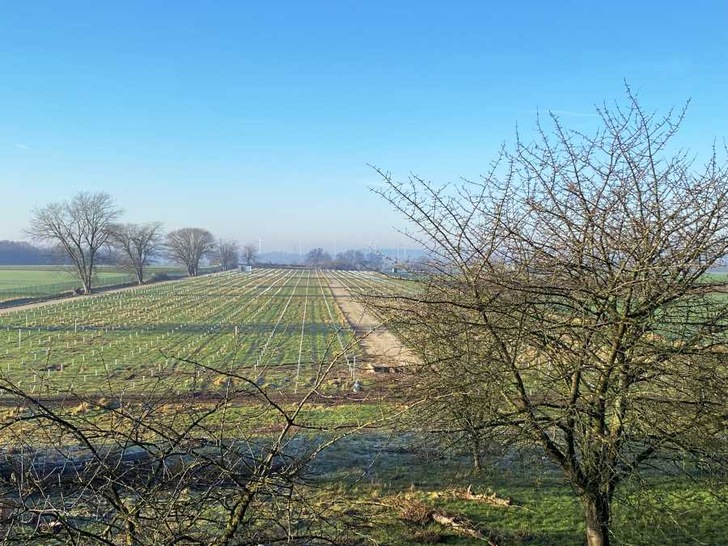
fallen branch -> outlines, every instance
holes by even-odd
[[[450,528],[459,534],[471,537],[480,540],[487,541],[488,546],[498,546],[490,537],[485,535],[473,522],[461,516],[433,508],[422,502],[417,500],[404,498],[406,499],[400,499],[399,510],[401,519],[419,525],[425,525],[431,521]]]
[[[488,493],[474,494],[472,491],[472,485],[469,485],[466,491],[463,491],[456,493],[457,498],[465,500],[479,501],[496,506],[506,507],[508,506],[512,506],[513,502],[510,498],[500,497],[494,492]]]
[[[481,502],[500,507],[508,507],[514,505],[512,499],[504,497],[499,497],[495,492],[491,492],[476,494],[472,492],[472,485],[465,490],[459,489],[446,490],[442,492],[431,493],[433,498],[443,497],[444,498]]]
[[[455,515],[453,515],[438,511],[432,511],[431,516],[432,520],[441,525],[450,527],[459,532],[466,535],[482,540],[484,539],[483,533],[476,528],[470,521],[465,518]]]

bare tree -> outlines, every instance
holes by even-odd
[[[303,412],[340,356],[336,356],[321,365],[313,387],[300,395],[296,402],[281,404],[257,385],[255,378],[186,361],[175,361],[175,372],[186,366],[191,376],[200,379],[187,394],[160,380],[142,395],[122,400],[120,393],[87,396],[67,394],[64,404],[32,395],[0,373],[0,394],[20,410],[2,421],[3,437],[13,447],[0,450],[0,531],[4,544],[81,544],[153,546],[179,544],[230,546],[242,544],[327,544],[348,543],[346,526],[357,525],[344,514],[332,523],[324,503],[312,502],[317,491],[303,474],[312,461],[345,434],[308,422]],[[213,396],[201,399],[195,389],[215,378],[225,387]],[[232,409],[243,404],[262,421],[236,417]],[[319,434],[297,437],[299,426]]]
[[[150,259],[161,246],[162,238],[162,224],[158,222],[143,224],[119,224],[112,226],[110,239],[112,244],[120,254],[120,258],[122,266],[133,272],[139,284],[143,284],[145,268],[148,264]]]
[[[561,470],[582,502],[589,546],[610,544],[612,503],[620,484],[646,467],[670,461],[699,461],[700,465],[725,464],[728,374],[726,368],[728,311],[725,298],[715,293],[726,288],[707,273],[728,254],[728,173],[713,155],[704,167],[696,169],[685,153],[668,154],[668,148],[685,112],[660,117],[644,111],[628,89],[628,107],[597,108],[601,126],[592,136],[566,130],[554,115],[550,130],[540,123],[536,143],[517,142],[481,181],[440,188],[419,178],[400,183],[381,171],[386,186],[380,193],[414,224],[413,238],[430,252],[430,274],[421,293],[388,308],[403,335],[408,337],[425,362],[415,376],[422,396],[455,432],[482,431],[506,435],[514,445],[538,446]],[[454,404],[469,410],[459,415],[446,409]]]
[[[367,258],[362,251],[351,249],[337,254],[332,263],[332,267],[335,269],[340,269],[353,270],[364,269],[366,266]]]
[[[166,237],[166,241],[165,245],[170,258],[185,265],[187,271],[190,276],[197,276],[199,269],[199,263],[202,258],[210,254],[215,249],[215,237],[207,230],[199,228],[182,228],[168,233]]]
[[[28,233],[37,241],[52,243],[70,262],[82,285],[83,292],[87,294],[92,291],[92,284],[99,252],[109,240],[112,225],[122,212],[108,194],[101,192],[97,193],[79,192],[68,202],[52,203],[42,208],[34,210]]]
[[[253,243],[248,243],[243,246],[242,251],[242,258],[246,265],[252,265],[255,263],[258,253],[258,249]]]
[[[377,271],[381,268],[383,263],[383,259],[382,255],[377,252],[370,251],[366,254],[365,259],[364,265],[366,269]]]
[[[305,263],[313,267],[322,267],[331,263],[331,258],[330,254],[325,251],[321,247],[312,249],[308,252],[305,259]]]
[[[216,247],[216,258],[219,262],[223,270],[226,271],[238,267],[240,250],[238,242],[233,240],[218,239]]]

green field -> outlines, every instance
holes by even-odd
[[[435,445],[413,435],[388,435],[380,433],[364,435],[338,443],[317,463],[325,488],[319,495],[340,498],[338,502],[367,516],[371,543],[408,546],[433,543],[467,545],[488,544],[453,528],[420,517],[423,512],[436,511],[460,517],[500,546],[583,546],[585,532],[581,505],[571,488],[565,483],[561,471],[542,458],[540,452],[515,447],[503,454],[493,456],[480,473],[470,472],[467,456],[435,449]],[[725,546],[728,535],[728,488],[714,483],[705,477],[668,477],[652,473],[649,482],[636,479],[624,484],[615,501],[612,543],[624,546],[669,546],[696,545]],[[498,505],[461,496],[470,487],[473,493],[491,494],[511,501],[509,505]]]
[[[41,286],[59,284],[73,283],[78,284],[75,278],[75,274],[69,269],[64,267],[50,266],[0,266],[0,289],[5,290],[36,285]],[[97,279],[102,282],[106,279],[128,274],[116,269],[108,268],[100,268],[97,274]]]
[[[43,297],[57,295],[79,288],[80,284],[75,274],[69,267],[63,266],[0,266],[0,302],[18,299]],[[134,282],[134,276],[118,268],[105,266],[98,268],[95,278],[94,287],[105,287]],[[154,266],[147,269],[147,278],[156,273],[183,274],[184,270],[175,266]]]
[[[0,316],[0,369],[9,377],[34,393],[92,392],[101,385],[106,389],[128,392],[147,392],[161,381],[181,389],[212,392],[222,387],[222,380],[213,373],[203,373],[190,363],[197,362],[207,367],[237,370],[258,378],[261,383],[283,390],[309,384],[319,364],[343,352],[345,362],[359,353],[352,333],[329,291],[326,279],[320,272],[295,270],[259,270],[249,276],[235,272],[187,279],[178,282],[72,300],[38,308],[14,311]]]
[[[0,301],[23,298],[38,297],[58,294],[76,289],[81,285],[71,270],[65,267],[43,266],[32,267],[28,266],[1,266],[0,271]],[[105,286],[126,283],[132,281],[132,276],[119,270],[110,268],[100,268],[96,277],[96,286]]]

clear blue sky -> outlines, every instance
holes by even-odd
[[[62,1],[6,0],[0,4],[0,174],[1,195],[0,238],[22,239],[32,208],[71,197],[77,190],[108,191],[126,211],[127,221],[161,220],[168,230],[193,225],[244,242],[263,240],[264,250],[324,247],[395,246],[404,240],[391,229],[404,224],[369,188],[379,181],[367,164],[374,164],[402,178],[412,172],[439,182],[482,174],[502,141],[512,139],[515,128],[532,129],[536,111],[558,111],[568,126],[588,123],[595,104],[622,98],[626,79],[649,109],[661,110],[693,99],[679,142],[697,152],[728,135],[728,3],[724,1],[661,2],[621,1],[438,2],[410,1],[247,2],[243,1]]]

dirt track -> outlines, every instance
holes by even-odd
[[[354,299],[348,289],[337,280],[328,276],[329,286],[338,304],[350,325],[355,331],[365,355],[366,363],[370,369],[377,371],[395,370],[418,361],[416,355],[403,344],[401,340],[387,329],[380,319],[370,312],[360,303]]]

